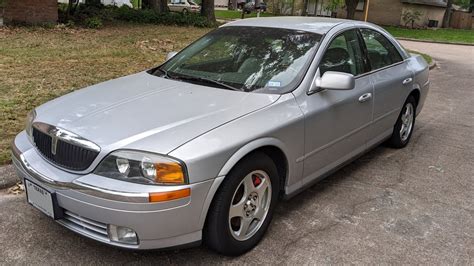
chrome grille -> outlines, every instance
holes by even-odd
[[[63,219],[59,220],[63,223],[62,224],[71,229],[79,232],[93,237],[98,238],[104,241],[109,241],[107,230],[107,225],[78,215],[64,209]]]
[[[53,138],[49,135],[33,127],[33,139],[36,146],[39,151],[44,157],[58,165],[64,168],[76,171],[86,170],[92,163],[99,153],[67,142],[61,139],[58,139],[55,149],[55,153],[53,153]]]

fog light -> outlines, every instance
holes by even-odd
[[[128,244],[138,244],[138,239],[137,235],[135,231],[129,228],[120,226],[112,225],[108,225],[108,236],[111,241]]]

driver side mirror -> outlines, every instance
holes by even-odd
[[[174,57],[177,53],[178,52],[173,51],[171,53],[170,51],[167,55],[166,60],[167,61]]]
[[[322,77],[319,77],[319,70],[318,70],[316,79],[312,87],[309,92],[312,93],[322,89],[333,90],[352,90],[355,86],[355,77],[351,74],[341,72],[329,71],[325,72]]]

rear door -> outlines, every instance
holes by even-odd
[[[391,134],[407,94],[411,89],[413,78],[413,73],[408,67],[408,62],[404,61],[403,58],[393,44],[382,34],[374,30],[366,28],[361,28],[360,31],[365,47],[370,67],[370,75],[371,81],[374,85],[374,103],[373,122],[369,135],[370,139],[368,143],[369,146],[376,144]]]

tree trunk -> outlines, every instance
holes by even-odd
[[[229,10],[237,10],[237,0],[229,0],[228,7]]]
[[[354,19],[355,15],[355,13],[359,0],[345,0],[346,9],[347,13],[346,18],[349,19]]]
[[[146,0],[148,1],[143,1],[142,7],[156,10],[159,13],[166,12],[168,11],[167,4],[167,0]]]
[[[309,0],[304,0],[303,3],[303,9],[302,16],[307,16],[307,11],[309,3]]]
[[[68,5],[66,15],[66,22],[69,18],[69,16],[71,16],[73,12],[73,10],[74,0],[69,0],[68,3]]]
[[[208,21],[213,23],[216,21],[214,11],[214,0],[203,0],[202,3],[201,11],[201,15],[207,18]]]
[[[452,8],[453,0],[448,0],[446,10],[443,19],[443,26],[444,28],[448,28],[450,25],[451,16],[452,12]]]

